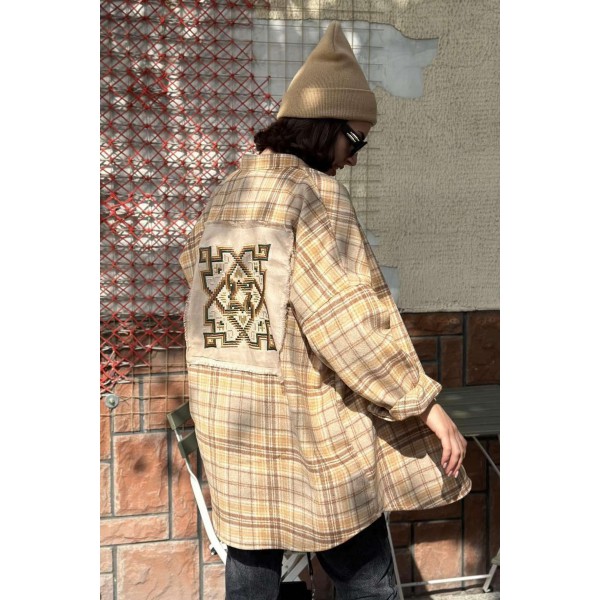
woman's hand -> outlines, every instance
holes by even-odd
[[[447,476],[452,476],[457,477],[466,453],[467,443],[453,421],[439,404],[434,401],[428,407],[420,416],[421,420],[426,424],[441,441],[443,450],[442,457],[442,466]]]

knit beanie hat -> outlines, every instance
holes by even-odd
[[[377,108],[375,96],[371,90],[364,74],[338,22],[333,21],[328,27],[325,33],[292,80],[283,98],[277,117],[318,118],[332,118],[346,120],[366,121],[374,125],[377,120]]]

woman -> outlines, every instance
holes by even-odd
[[[435,400],[442,387],[425,374],[371,250],[361,230],[346,189],[333,177],[339,169],[357,164],[357,156],[377,118],[376,100],[338,23],[333,22],[295,77],[283,98],[277,121],[255,136],[258,155],[243,156],[239,169],[220,184],[188,239],[180,261],[191,288],[185,318],[191,409],[211,493],[214,526],[221,540],[227,544],[226,599],[277,599],[283,550],[315,552],[336,586],[337,598],[395,599],[397,592],[383,511],[432,508],[454,502],[468,493],[471,484],[462,467],[467,442]]]

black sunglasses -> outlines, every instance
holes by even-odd
[[[344,134],[349,141],[351,145],[351,149],[350,156],[352,156],[358,152],[362,148],[368,143],[359,136],[363,135],[352,129],[348,123],[343,123],[342,130]]]

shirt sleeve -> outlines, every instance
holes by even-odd
[[[345,384],[370,402],[369,411],[386,420],[400,420],[421,414],[440,392],[441,386],[425,374],[398,311],[382,278],[375,276],[377,292],[373,286],[371,272],[378,267],[369,260],[368,243],[362,234],[346,190],[332,178],[330,187],[319,194],[307,193],[296,230],[296,244],[290,292],[290,300],[303,332],[316,355],[343,380]]]

